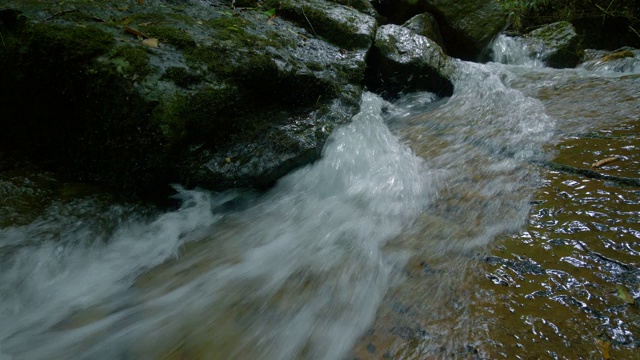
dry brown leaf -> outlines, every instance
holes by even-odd
[[[132,34],[140,38],[145,39],[149,37],[137,29],[124,25],[126,26],[123,26],[123,30],[128,33]]]
[[[602,355],[605,360],[609,360],[611,359],[610,352],[611,343],[600,339],[596,339],[596,343]]]
[[[143,0],[138,0],[138,4],[141,5],[143,5]]]
[[[607,164],[611,163],[619,159],[616,157],[609,157],[604,159],[603,159],[596,162],[591,165],[591,167],[596,168],[600,167]]]
[[[158,47],[159,43],[159,40],[156,38],[150,38],[142,40],[142,44],[143,44],[150,47]]]

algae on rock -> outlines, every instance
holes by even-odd
[[[357,110],[366,65],[365,56],[375,31],[375,19],[346,6],[321,4],[318,14],[311,8],[303,8],[318,28],[310,29],[303,23],[278,17],[270,19],[260,8],[238,10],[221,0],[175,2],[164,0],[137,6],[128,1],[92,2],[76,0],[45,4],[36,0],[8,0],[0,6],[0,26],[5,46],[0,47],[0,87],[16,90],[0,99],[0,136],[3,146],[25,154],[78,177],[136,191],[163,186],[169,182],[180,182],[189,186],[202,185],[218,189],[236,186],[267,186],[293,168],[316,159],[332,128],[348,121]],[[138,37],[153,37],[159,40],[159,47],[146,47]],[[322,32],[332,43],[316,37],[314,31]]]

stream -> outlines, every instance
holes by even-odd
[[[447,99],[425,92],[405,94],[391,103],[370,92],[362,96],[360,113],[332,134],[319,160],[284,177],[266,193],[235,189],[220,193],[176,187],[176,208],[165,210],[124,198],[99,187],[65,180],[28,164],[0,173],[0,360],[37,359],[466,359],[595,358],[636,359],[640,341],[640,188],[616,183],[617,178],[640,178],[640,53],[618,66],[598,63],[597,56],[577,69],[552,70],[522,56],[517,45],[501,37],[494,46],[497,59],[509,64],[456,62],[455,93]],[[548,164],[590,169],[610,176],[601,180],[558,170]],[[617,160],[596,170],[590,164],[613,155]]]

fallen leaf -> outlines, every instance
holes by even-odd
[[[159,40],[156,38],[150,38],[142,40],[142,44],[143,44],[150,47],[158,47],[159,43]]]
[[[600,339],[596,339],[596,343],[602,355],[605,360],[609,360],[611,359],[610,352],[611,343]]]
[[[228,163],[231,163],[231,159],[232,158],[228,157],[224,160]]]
[[[263,12],[263,14],[269,17],[270,18],[271,18],[275,15],[276,11],[276,9],[274,8],[272,8],[268,10]]]
[[[138,0],[138,4],[141,5],[143,5],[143,0]]]
[[[619,159],[616,157],[609,157],[604,159],[603,159],[596,162],[591,165],[591,167],[596,168],[600,167],[607,164],[611,163]]]
[[[125,25],[124,27],[123,25],[123,30],[128,33],[132,34],[142,39],[148,38],[148,36],[136,29]]]
[[[634,304],[635,301],[633,297],[626,288],[622,285],[617,285],[616,287],[618,295],[618,297],[628,304]]]

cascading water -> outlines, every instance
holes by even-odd
[[[181,208],[160,214],[150,208],[95,196],[82,196],[72,200],[54,200],[34,207],[26,218],[17,214],[34,175],[0,177],[0,192],[10,203],[0,233],[0,359],[334,359],[345,359],[361,337],[373,337],[382,329],[402,339],[419,339],[419,346],[401,345],[394,358],[423,358],[455,344],[454,332],[474,331],[474,322],[465,311],[464,277],[477,252],[499,235],[520,230],[526,220],[533,192],[539,184],[539,169],[529,163],[547,158],[543,145],[557,140],[554,135],[592,128],[566,110],[588,83],[604,87],[620,75],[582,70],[553,70],[492,63],[483,65],[458,61],[454,96],[442,100],[429,93],[407,94],[391,104],[368,92],[363,95],[360,112],[349,124],[334,131],[319,161],[287,176],[266,194],[232,191],[223,193],[178,189]],[[616,96],[637,97],[636,78],[622,79]],[[498,56],[510,63],[526,64],[498,39],[496,46],[505,48]],[[616,104],[619,117],[631,116],[638,107],[631,101]],[[409,313],[418,323],[412,326],[394,324]],[[441,325],[459,311],[451,326]]]
[[[545,66],[544,62],[539,59],[535,56],[531,56],[532,52],[528,50],[523,42],[516,38],[500,34],[494,41],[491,48],[493,56],[493,61],[504,64],[521,65],[528,67],[536,67],[540,68]]]
[[[209,334],[224,347],[242,334],[237,347],[226,349],[228,353],[249,358],[290,359],[303,353],[312,358],[336,359],[346,352],[370,322],[388,286],[391,267],[402,259],[382,256],[381,247],[405,228],[429,205],[436,190],[422,161],[388,131],[380,114],[383,101],[371,93],[362,98],[362,110],[349,125],[338,130],[332,135],[320,161],[281,180],[277,187],[244,211],[218,212],[214,207],[232,195],[210,195],[206,192],[180,190],[185,201],[181,209],[162,215],[152,222],[121,225],[109,233],[102,233],[87,226],[70,226],[53,213],[22,227],[9,227],[2,230],[3,247],[33,237],[41,237],[37,243],[18,249],[2,266],[3,321],[0,330],[3,349],[21,358],[44,359],[56,354],[61,357],[114,359],[142,349],[149,355],[156,349],[143,346],[136,350],[133,344],[143,340],[164,345],[186,326]],[[172,279],[145,295],[135,288],[135,275],[176,255],[179,247],[194,239],[206,244],[207,249],[185,255],[180,266],[204,267],[186,283],[173,286]],[[84,327],[67,329],[63,321],[79,310],[93,306],[108,308],[103,318]],[[71,212],[86,210],[92,204],[81,204],[86,209],[67,209]]]

